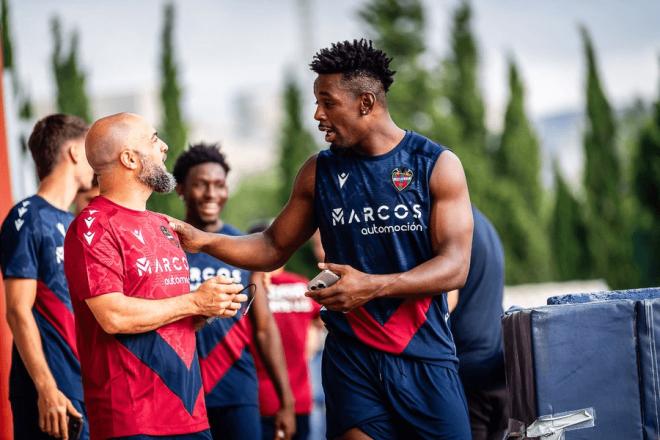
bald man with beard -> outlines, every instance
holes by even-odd
[[[120,438],[143,439],[155,438],[210,439],[198,359],[195,347],[195,326],[208,317],[233,317],[247,297],[239,292],[244,288],[223,277],[216,277],[205,282],[194,293],[189,290],[189,269],[185,254],[164,216],[146,210],[147,199],[154,191],[164,193],[174,190],[175,183],[172,175],[165,170],[164,162],[168,148],[150,124],[138,115],[123,113],[100,119],[92,125],[86,139],[85,147],[88,160],[98,178],[100,192],[72,223],[65,240],[65,272],[69,283],[76,320],[76,333],[92,439]]]

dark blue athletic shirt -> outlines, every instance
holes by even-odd
[[[436,161],[445,148],[414,132],[407,132],[401,142],[388,153],[378,156],[361,156],[351,150],[334,151],[326,150],[319,153],[316,165],[315,200],[315,213],[327,262],[350,265],[358,270],[372,274],[398,273],[410,270],[433,257],[429,227],[432,200],[429,183]],[[378,298],[347,314],[325,310],[321,314],[330,332],[354,338],[371,347],[382,351],[454,367],[457,360],[449,327],[446,295],[439,291],[437,295],[419,299]]]
[[[16,204],[9,213],[2,226],[0,234],[0,262],[4,278],[17,278],[37,280],[35,303],[32,310],[41,338],[44,355],[59,389],[70,399],[83,400],[81,372],[76,343],[74,316],[67,283],[63,269],[64,253],[63,243],[66,231],[73,218],[72,214],[54,207],[38,195],[33,195]],[[12,363],[10,377],[10,396],[13,398],[35,394],[33,383],[14,344],[12,354]]]
[[[248,405],[258,405],[258,386],[254,361],[249,349],[251,338],[251,328],[248,316],[242,317],[242,309],[232,318],[219,318],[204,326],[197,334],[197,347],[200,359],[200,365],[206,397],[206,403],[209,408]],[[191,290],[196,290],[202,282],[217,275],[222,275],[246,286],[249,282],[250,272],[232,266],[205,253],[186,253],[190,270]],[[217,233],[236,236],[243,235],[241,231],[230,225],[225,224]]]
[[[459,373],[465,387],[486,389],[504,385],[503,351],[501,322],[504,279],[504,254],[500,240],[494,227],[482,213],[473,207],[474,228],[470,268],[465,286],[460,291],[458,305],[452,313],[450,321],[459,359]]]

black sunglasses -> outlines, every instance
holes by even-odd
[[[256,296],[256,284],[252,283],[250,283],[244,288],[240,291],[239,290],[238,294],[244,293],[247,289],[247,291],[246,295],[248,296],[248,300],[241,315],[241,317],[246,316]]]

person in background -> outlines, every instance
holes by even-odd
[[[485,216],[477,208],[472,206],[474,224],[470,268],[465,286],[448,294],[448,301],[451,314],[450,322],[459,360],[459,374],[465,390],[468,406],[473,440],[502,440],[508,424],[508,409],[505,376],[501,322],[504,281],[504,254],[501,242],[495,229]]]
[[[87,439],[89,435],[83,398],[80,364],[75,336],[75,324],[70,295],[64,271],[64,238],[73,216],[68,210],[76,194],[91,187],[93,172],[86,158],[84,146],[88,125],[81,119],[72,115],[56,114],[45,117],[37,122],[28,140],[28,145],[35,163],[40,182],[37,194],[22,200],[12,208],[4,222],[0,234],[0,259],[6,292],[7,320],[14,339],[9,389],[15,439],[68,438],[68,418],[85,416],[82,438]]]
[[[257,376],[250,346],[252,342],[262,359],[272,382],[278,402],[273,408],[274,437],[279,440],[291,438],[296,429],[295,424],[294,400],[288,379],[286,362],[277,326],[269,310],[263,284],[263,273],[252,274],[204,253],[186,255],[190,265],[190,283],[193,290],[204,280],[217,275],[229,277],[238,283],[255,283],[258,287],[248,316],[243,308],[232,320],[216,320],[203,327],[197,334],[197,344],[211,429],[214,439],[261,439]],[[218,145],[202,144],[193,145],[177,158],[173,172],[177,182],[177,192],[185,204],[187,221],[203,230],[237,236],[243,235],[238,229],[224,222],[220,216],[228,198],[227,175],[230,169]]]
[[[316,328],[322,326],[320,319],[320,306],[305,295],[308,279],[300,275],[287,271],[282,267],[268,274],[266,286],[268,302],[268,306],[276,321],[283,343],[289,379],[295,400],[296,428],[295,440],[305,440],[309,438],[310,430],[310,419],[313,403],[308,364],[311,355],[315,354],[316,350],[310,336],[316,339]],[[272,440],[275,435],[275,422],[274,417],[279,407],[279,400],[263,362],[259,356],[255,356],[255,362],[259,384],[259,400],[262,428],[262,440]],[[248,233],[264,232],[268,224],[259,224],[249,229]]]

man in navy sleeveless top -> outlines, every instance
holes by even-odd
[[[496,230],[488,220],[477,208],[473,206],[474,229],[469,273],[464,287],[457,291],[448,292],[448,298],[451,315],[450,321],[459,360],[459,374],[463,383],[468,403],[473,440],[501,440],[507,427],[508,420],[501,323],[504,280],[504,252]]]
[[[73,310],[64,270],[64,237],[74,215],[67,211],[77,192],[91,188],[93,172],[86,158],[84,147],[87,124],[78,117],[60,114],[48,116],[37,122],[28,142],[39,175],[40,183],[37,194],[20,201],[10,212],[4,222],[0,234],[0,259],[7,298],[7,318],[14,340],[10,378],[10,397],[13,413],[14,439],[41,439],[66,436],[67,418],[85,416],[80,365],[76,341]],[[82,438],[89,438],[88,424],[85,420]]]
[[[257,372],[250,348],[252,342],[266,363],[281,402],[274,421],[277,430],[283,434],[282,440],[290,439],[295,430],[294,398],[289,383],[284,352],[276,322],[269,310],[265,288],[256,296],[247,316],[243,316],[244,305],[237,315],[230,319],[214,320],[197,332],[197,346],[210,426],[214,440],[261,439],[261,418],[259,406]],[[186,208],[186,220],[195,226],[207,231],[234,236],[244,235],[237,228],[222,221],[220,215],[228,198],[227,175],[230,169],[218,145],[200,143],[192,146],[178,157],[173,170],[177,183],[177,191],[183,198]],[[187,254],[190,271],[191,290],[195,290],[204,281],[217,275],[221,275],[231,279],[236,283],[246,286],[251,282],[251,273],[233,266],[205,253]]]
[[[365,40],[337,43],[316,53],[310,68],[318,74],[313,90],[318,103],[314,116],[331,147],[308,160],[301,168],[288,203],[266,232],[243,237],[204,233],[182,222],[173,221],[185,248],[206,252],[238,266],[256,270],[271,270],[280,266],[319,228],[327,262],[318,266],[342,276],[332,287],[306,293],[325,308],[321,315],[329,331],[323,358],[323,380],[327,409],[327,437],[347,439],[437,438],[448,439],[470,439],[467,406],[458,374],[458,360],[448,323],[449,315],[445,292],[463,287],[468,271],[472,233],[472,214],[464,171],[456,155],[421,135],[398,128],[389,115],[385,94],[394,80],[387,55]]]

